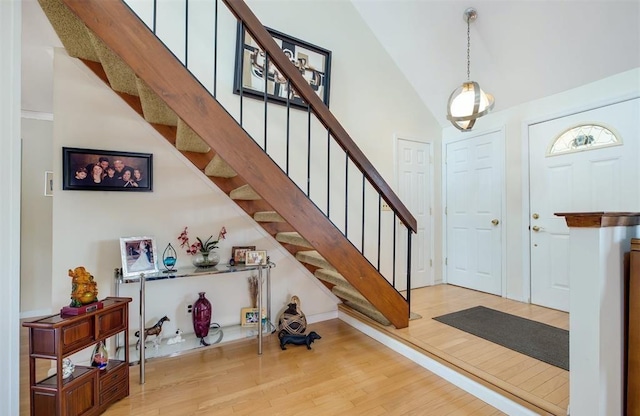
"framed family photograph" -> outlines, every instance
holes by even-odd
[[[157,259],[157,251],[155,241],[153,237],[143,236],[141,237],[124,237],[120,238],[120,244],[122,263],[122,277],[138,276],[142,273],[148,274],[158,272]]]
[[[236,265],[237,264],[244,264],[246,259],[246,253],[249,251],[255,250],[257,246],[233,246],[232,249],[232,257]]]
[[[290,88],[288,81],[277,67],[272,64],[270,59],[266,59],[266,54],[244,28],[238,23],[237,35],[236,66],[234,81],[234,93],[251,96],[260,99],[264,99],[266,90],[267,100],[286,105],[288,100],[289,104],[294,107],[307,108],[306,104],[294,89]],[[327,106],[329,105],[331,55],[330,51],[284,34],[269,28],[266,28],[288,58],[296,67],[311,87]]]
[[[92,190],[138,192],[152,191],[153,169],[153,154],[63,147],[63,190]]]
[[[247,251],[246,254],[245,264],[248,266],[251,265],[267,265],[267,252],[264,250],[258,250],[256,251]]]

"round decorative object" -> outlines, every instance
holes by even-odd
[[[62,371],[63,373],[63,379],[66,379],[70,377],[73,373],[75,369],[75,366],[69,358],[64,358],[63,361]]]
[[[198,251],[197,253],[193,255],[193,265],[196,267],[211,267],[215,266],[219,263],[220,259],[219,255],[215,251],[211,251],[205,252]]]
[[[193,321],[194,331],[197,337],[201,339],[201,344],[208,345],[204,340],[204,339],[208,334],[211,322],[212,308],[210,301],[205,296],[205,292],[199,292],[199,297],[193,305],[192,317]]]
[[[282,314],[279,319],[278,328],[281,331],[291,334],[305,334],[307,324],[305,315],[300,308],[300,301],[297,296],[293,296],[286,310]]]

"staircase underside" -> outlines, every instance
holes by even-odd
[[[80,59],[168,141],[312,272],[346,304],[384,325],[393,325],[399,328],[408,326],[409,311],[407,302],[270,159],[223,108],[211,96],[120,1],[40,0],[41,5],[70,55]]]

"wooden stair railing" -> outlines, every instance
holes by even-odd
[[[343,274],[350,284],[368,300],[397,328],[408,327],[409,307],[407,302],[335,226],[280,169],[226,111],[165,47],[122,1],[78,0],[61,0],[80,20],[118,56],[196,133],[248,184],[295,229],[331,264]],[[356,154],[362,154],[344,132],[343,148]],[[410,230],[415,230],[415,220],[406,209],[402,215]],[[380,191],[391,190],[373,169],[375,182]],[[392,206],[402,205],[393,192],[383,198]],[[360,160],[361,165],[368,169],[371,163]],[[332,128],[343,130],[336,120]],[[260,33],[256,28],[252,28],[251,33]]]

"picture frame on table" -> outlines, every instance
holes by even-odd
[[[124,237],[120,238],[120,245],[122,264],[122,276],[127,277],[138,276],[143,273],[148,274],[158,272],[157,259],[157,249],[154,237],[144,236],[139,237]]]
[[[71,190],[114,191],[131,192],[150,192],[153,188],[153,155],[149,153],[143,153],[62,147],[63,181],[62,190]]]
[[[241,327],[253,327],[257,326],[260,322],[260,316],[258,308],[245,307],[241,309]],[[262,318],[266,317],[264,308],[262,312]]]
[[[244,254],[246,255],[245,263],[247,266],[262,265],[267,265],[267,250],[255,250],[253,251],[248,251]]]
[[[254,251],[256,248],[256,246],[233,246],[232,249],[232,256],[231,256],[234,261],[236,265],[241,264],[245,264],[246,254],[247,251]]]
[[[270,59],[265,59],[265,53],[258,44],[239,23],[237,29],[236,54],[234,85],[234,93],[244,96],[249,96],[261,100],[265,100],[265,61],[267,61],[266,99],[271,102],[298,108],[307,109],[307,104],[289,84],[287,80],[278,68],[272,64]],[[331,64],[331,51],[266,27],[266,29],[285,54],[306,80],[311,87],[327,106],[329,106],[330,78]]]

